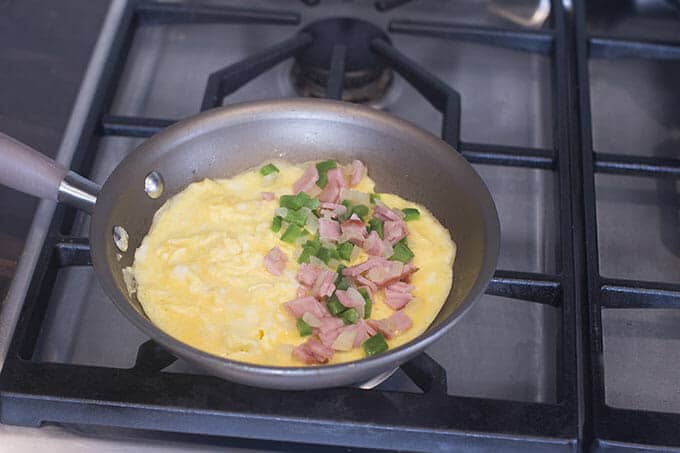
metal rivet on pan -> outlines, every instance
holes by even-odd
[[[116,225],[113,229],[113,237],[114,243],[118,249],[122,252],[127,252],[128,246],[129,236],[127,232],[122,226]]]
[[[162,176],[156,171],[151,171],[145,178],[144,183],[144,187],[145,191],[150,198],[155,199],[159,198],[162,193],[164,188],[164,184]]]

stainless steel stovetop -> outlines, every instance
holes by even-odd
[[[444,21],[465,25],[540,30],[547,25],[550,2],[450,1],[415,1],[386,12],[375,10],[373,2],[323,0],[314,7],[299,1],[252,0],[247,7],[297,11],[302,17],[300,25],[214,24],[144,24],[136,31],[109,114],[113,115],[178,119],[198,113],[208,74],[276,44],[317,19],[335,16],[357,17],[387,29],[391,20]],[[555,143],[552,60],[546,55],[471,43],[397,34],[389,35],[394,46],[462,94],[461,141],[534,149],[551,149]],[[554,404],[560,400],[556,383],[561,377],[558,356],[562,322],[559,307],[486,294],[447,336],[430,348],[428,353],[447,370],[449,395]],[[680,64],[677,60],[619,59],[594,59],[589,61],[590,103],[594,150],[601,153],[672,157],[680,151]],[[674,180],[604,174],[595,175],[599,264],[602,277],[680,283],[680,245],[677,184]],[[675,309],[603,309],[602,313],[606,404],[617,408],[680,412],[680,312]],[[107,300],[89,267],[69,267],[60,269],[33,356],[38,361],[120,368],[133,367],[140,344],[147,340]],[[499,269],[550,275],[562,272],[560,244],[560,212],[558,175],[551,169],[476,164],[476,168],[489,187],[499,210],[502,234]],[[443,116],[397,74],[384,97],[372,104],[438,135]],[[291,79],[291,59],[264,73],[224,100],[224,104],[297,95]],[[142,139],[108,136],[100,139],[89,176],[100,183]],[[620,34],[643,27],[629,16],[658,10],[650,1],[618,21],[592,21],[590,31]],[[400,371],[382,386],[389,390],[415,392],[418,388]],[[88,233],[88,218],[79,214],[70,235],[85,237]],[[165,371],[193,374],[201,371],[180,360]],[[663,40],[680,36],[659,27]],[[211,4],[243,6],[241,1],[219,1]]]

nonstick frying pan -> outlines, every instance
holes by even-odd
[[[341,102],[310,99],[292,99],[254,102],[208,111],[170,126],[144,142],[124,159],[101,187],[74,173],[29,147],[0,134],[0,183],[38,197],[61,201],[91,214],[90,236],[91,258],[100,284],[116,306],[131,322],[164,348],[215,375],[233,381],[254,386],[283,389],[306,389],[330,387],[362,382],[389,371],[421,352],[453,326],[485,289],[495,269],[499,247],[499,220],[490,192],[474,170],[449,144],[409,123],[377,110]],[[392,192],[427,206],[450,232],[458,247],[452,291],[436,319],[422,335],[407,344],[371,358],[343,364],[311,367],[267,367],[229,360],[198,350],[171,337],[150,322],[134,294],[129,296],[121,269],[133,264],[134,252],[149,229],[155,212],[167,199],[195,181],[232,176],[274,158],[298,162],[332,158],[342,162],[359,159],[366,163],[379,192]]]

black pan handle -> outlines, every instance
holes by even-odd
[[[45,199],[63,202],[91,214],[96,203],[97,195],[100,189],[99,185],[69,170],[60,163],[53,160],[36,150],[0,132],[0,184],[30,195]]]

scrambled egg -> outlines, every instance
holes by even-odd
[[[291,193],[293,184],[303,173],[305,166],[276,161],[280,172],[274,182],[268,185],[257,169],[226,179],[197,181],[167,201],[156,213],[149,232],[136,252],[132,269],[138,298],[150,320],[167,333],[185,343],[218,356],[240,361],[271,366],[303,366],[291,356],[292,348],[308,339],[299,336],[294,319],[283,307],[284,302],[296,298],[298,265],[296,259],[301,247],[287,244],[279,240],[280,233],[273,233],[270,227],[279,196]],[[419,270],[412,277],[414,299],[403,310],[413,320],[413,327],[388,342],[390,350],[420,335],[434,319],[450,292],[456,247],[447,231],[426,208],[391,194],[381,194],[381,201],[393,208],[417,207],[421,219],[408,222],[410,247],[415,254],[414,263]],[[263,257],[276,245],[288,255],[287,268],[281,276],[275,276],[264,270]],[[363,348],[345,352],[337,351],[329,363],[345,362],[364,358]],[[382,294],[375,296],[372,319],[387,318],[394,311],[383,303]],[[366,175],[355,190],[373,192],[374,182]],[[274,192],[277,199],[268,202],[262,199],[261,191]],[[364,261],[367,256],[362,252],[352,264]]]

